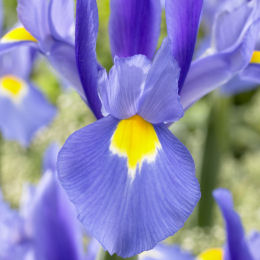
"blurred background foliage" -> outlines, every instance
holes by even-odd
[[[171,126],[171,130],[187,147],[191,152],[195,160],[197,171],[197,176],[200,180],[202,189],[205,194],[210,191],[210,187],[224,187],[230,189],[234,196],[235,206],[242,218],[247,232],[254,230],[260,230],[260,136],[260,91],[258,89],[231,97],[223,97],[218,90],[204,98],[187,111],[186,115],[177,123]],[[41,89],[53,104],[57,106],[59,112],[56,118],[50,126],[39,131],[28,149],[24,149],[14,142],[6,141],[1,141],[1,156],[0,161],[1,177],[0,181],[5,198],[16,208],[19,204],[19,200],[24,183],[28,182],[37,183],[41,174],[41,166],[42,156],[47,146],[54,141],[62,145],[68,136],[76,130],[94,121],[94,117],[76,93],[69,88],[65,88],[45,61],[40,57],[36,63],[32,75],[32,79]],[[193,215],[181,230],[172,238],[168,239],[169,242],[179,243],[185,248],[197,253],[209,247],[222,247],[224,239],[223,223],[217,210],[212,213],[207,209],[208,205],[212,205],[213,201],[209,195],[204,197],[205,205],[199,215],[198,211],[201,207],[197,207]],[[108,70],[112,65],[112,59],[110,51],[108,32],[109,8],[109,0],[98,0],[100,24],[97,46],[98,59]],[[4,31],[11,27],[17,22],[16,7],[16,0],[4,0]],[[162,34],[158,46],[166,34],[166,26],[163,18],[162,27]]]

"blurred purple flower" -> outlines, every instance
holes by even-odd
[[[31,48],[27,47],[20,47],[17,49],[0,55],[0,129],[4,138],[17,141],[24,146],[28,146],[32,138],[38,130],[51,122],[56,113],[56,109],[50,104],[48,102],[41,92],[37,89],[29,79],[34,59],[34,54]],[[0,9],[2,12],[2,6],[0,2]],[[0,15],[0,21],[2,21],[2,17]],[[0,35],[1,33],[1,27],[0,29]]]
[[[17,10],[20,23],[22,24],[17,26],[3,36],[0,42],[0,52],[4,52],[16,47],[23,45],[28,45],[35,48],[44,55],[59,74],[68,81],[71,85],[77,89],[83,99],[85,99],[84,93],[81,86],[76,65],[75,56],[74,32],[75,28],[74,9],[74,0],[18,0],[18,6]]]
[[[6,260],[25,260],[29,259],[36,260],[78,260],[83,259],[82,237],[81,228],[77,220],[71,204],[57,182],[55,165],[58,149],[57,145],[52,145],[48,150],[45,156],[45,172],[37,187],[28,187],[22,201],[19,213],[15,210],[10,209],[8,205],[2,200],[0,202],[0,225],[1,229],[0,236],[0,258]]]
[[[32,64],[31,51],[29,47],[22,47],[0,56],[0,129],[4,138],[17,141],[24,146],[28,146],[37,131],[51,122],[56,113],[55,107],[50,104],[39,90],[34,85],[29,79]]]
[[[226,0],[224,1],[211,1],[207,2],[203,19],[206,23],[211,16],[211,20],[212,26],[209,28],[213,29],[207,33],[211,40],[210,48],[206,51],[215,54],[228,51],[241,43],[241,40],[248,35],[251,39],[250,45],[252,45],[253,49],[246,46],[247,48],[252,49],[250,58],[244,65],[242,69],[227,81],[222,82],[223,87],[222,92],[229,95],[249,90],[258,86],[260,82],[260,50],[259,46],[260,40],[259,36],[260,20],[260,0]]]

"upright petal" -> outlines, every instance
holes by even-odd
[[[137,129],[137,126],[128,132],[127,128],[129,121],[119,121],[109,116],[98,121],[72,134],[66,142],[59,154],[58,161],[58,171],[60,180],[71,200],[75,204],[80,220],[90,235],[96,238],[110,254],[115,253],[125,258],[153,248],[157,243],[178,231],[190,215],[200,197],[199,186],[195,176],[195,167],[191,156],[187,150],[171,133],[166,127],[155,127],[146,125],[143,129]],[[159,142],[157,149],[136,167],[136,175],[131,175],[128,161],[145,145],[155,140]],[[124,147],[127,151],[124,155],[113,149],[112,139],[122,130],[122,124],[126,127],[124,132],[127,136],[116,143],[119,149]],[[130,135],[137,137],[128,142]]]
[[[180,70],[176,61],[172,57],[171,47],[170,42],[166,39],[163,43],[160,49],[157,53],[154,60],[151,68],[148,74],[145,84],[144,90],[139,106],[138,110],[138,114],[142,116],[146,120],[154,124],[166,122],[172,122],[177,120],[181,118],[184,114],[182,106],[180,102],[180,98],[178,92],[178,86],[179,74]]]
[[[74,37],[72,37],[72,35],[74,36],[75,25],[74,12],[74,1],[72,0],[51,0],[49,12],[50,12],[50,29],[53,36],[58,40],[72,42]]]
[[[189,108],[192,104],[211,91],[220,86],[224,84],[231,79],[238,73],[247,67],[251,59],[253,51],[254,51],[258,27],[259,29],[260,20],[258,20],[249,28],[242,41],[232,49],[228,51],[210,55],[202,58],[194,62],[191,67],[188,76],[184,85],[180,93],[181,98],[181,102],[184,108],[185,109]]]
[[[75,52],[75,48],[73,45],[62,42],[56,41],[54,41],[48,53],[46,53],[46,57],[50,63],[53,67],[66,82],[71,86],[75,88],[84,101],[86,101],[86,96],[79,77],[79,74],[76,62]]]
[[[223,189],[218,189],[213,192],[213,195],[221,211],[226,224],[227,242],[225,255],[225,259],[234,260],[232,259],[241,260],[253,260],[252,256],[249,250],[246,240],[243,227],[239,215],[235,211],[233,205],[232,197],[231,193],[227,190]]]
[[[231,47],[238,41],[240,37],[245,31],[248,26],[248,22],[253,12],[253,7],[249,1],[244,1],[244,3],[230,11],[225,9],[217,15],[213,29],[213,45],[217,51],[222,51]]]
[[[48,17],[49,11],[49,1],[43,0],[18,0],[17,12],[18,14],[19,19],[22,23],[28,32],[39,41],[40,41],[44,40],[46,36],[50,34],[49,21]]]
[[[28,146],[33,137],[38,130],[48,124],[52,120],[56,113],[56,109],[48,103],[44,96],[33,86],[14,77],[8,76],[1,78],[0,95],[1,102],[0,103],[0,128],[4,138],[17,141],[24,146]],[[15,89],[11,87],[15,85]]]
[[[32,228],[32,238],[34,242],[35,253],[36,259],[43,260],[61,260],[65,259],[80,260],[82,251],[81,245],[82,241],[79,224],[76,219],[75,213],[70,202],[69,202],[66,195],[57,182],[56,175],[54,172],[48,171],[43,176],[37,188],[32,205],[30,217],[28,220]]]
[[[159,0],[144,0],[140,1],[136,0],[112,0],[110,3],[110,8],[111,12],[109,30],[112,53],[114,56],[125,57],[141,54],[145,55],[151,59],[155,52],[160,32],[161,18],[161,8]]]
[[[77,0],[76,17],[76,60],[80,77],[83,87],[86,98],[91,109],[97,118],[102,118],[101,107],[101,103],[98,96],[98,66],[96,56],[96,41],[98,29],[98,12],[97,7],[96,0]]]
[[[100,95],[101,99],[107,107],[106,110],[108,113],[119,119],[122,119],[130,117],[134,115],[138,112],[138,105],[141,95],[144,90],[144,83],[151,65],[149,60],[145,56],[141,55],[137,55],[132,57],[126,58],[120,58],[116,57],[114,61],[114,65],[110,71],[109,75],[108,84],[104,84],[100,86]]]
[[[173,56],[177,61],[181,69],[179,83],[180,91],[184,82],[190,66],[192,59],[196,41],[203,1],[204,0],[166,0],[165,10],[166,14],[166,19],[167,25],[168,35],[172,42]]]

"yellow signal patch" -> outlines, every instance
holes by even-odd
[[[140,170],[142,165],[143,161],[151,162],[155,160],[157,154],[157,150],[161,148],[161,146],[158,137],[152,124],[144,120],[141,116],[137,115],[130,118],[122,120],[118,123],[117,127],[112,137],[110,147],[110,151],[119,156],[127,158],[128,169],[128,173],[132,179],[135,177],[136,169],[138,166]]]
[[[201,254],[198,256],[197,260],[223,260],[224,258],[224,256],[223,249],[219,248],[212,248],[214,249],[210,249],[205,251]]]
[[[6,75],[0,79],[0,94],[7,96],[11,98],[15,101],[17,101],[23,97],[27,90],[27,86],[25,82],[22,80],[12,75]]]
[[[252,56],[251,59],[250,63],[260,63],[260,51],[254,51]]]
[[[37,42],[37,40],[23,27],[17,27],[10,31],[2,37],[1,42],[4,43],[16,42],[23,41],[28,41]]]

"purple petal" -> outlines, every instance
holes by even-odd
[[[97,85],[98,87],[98,66],[96,58],[96,41],[98,29],[98,12],[96,2],[96,0],[77,0],[76,19],[76,60],[80,77],[83,87],[86,98],[91,109],[97,118],[102,118],[101,107],[101,103],[98,96]]]
[[[161,18],[161,8],[159,0],[112,0],[110,3],[110,8],[111,12],[109,30],[111,47],[113,56],[126,57],[132,56],[138,54],[142,54],[151,59],[153,56],[156,49],[158,39],[160,34]]]
[[[163,43],[160,49],[157,53],[154,60],[151,68],[149,72],[145,83],[144,92],[141,99],[138,110],[138,114],[142,116],[146,120],[154,124],[166,122],[171,122],[176,121],[182,117],[184,113],[182,106],[180,103],[180,98],[178,94],[178,86],[179,74],[180,70],[176,61],[172,57],[171,46],[167,38]]]
[[[51,105],[48,102],[42,94],[34,87],[29,84],[27,86],[27,93],[22,99],[20,103],[15,103],[8,97],[0,96],[0,128],[4,138],[11,140],[15,140],[19,142],[22,146],[28,146],[31,140],[37,131],[41,128],[49,124],[54,117],[56,113],[56,109]]]
[[[52,33],[53,36],[58,40],[66,41],[70,42],[74,41],[72,36],[74,32],[75,27],[74,14],[74,1],[72,0],[51,0],[49,12],[50,12],[50,29]]]
[[[109,76],[108,84],[104,84],[100,86],[100,96],[105,106],[105,110],[110,114],[119,119],[122,119],[130,117],[136,114],[137,112],[139,100],[144,88],[144,83],[151,65],[149,60],[145,56],[141,55],[137,55],[132,57],[126,58],[118,58],[116,57],[114,62],[115,64],[110,71]]]
[[[81,84],[77,67],[76,62],[75,51],[75,47],[72,45],[66,43],[62,43],[57,41],[54,41],[48,53],[46,53],[46,57],[55,70],[56,70],[63,79],[70,84],[70,86],[74,87],[83,99],[85,101],[87,100],[86,99],[84,91]]]
[[[91,239],[91,240],[88,246],[87,251],[86,257],[85,260],[96,260],[96,258],[100,249],[101,249],[101,245],[99,243],[96,239]]]
[[[75,205],[81,221],[89,234],[97,239],[110,254],[115,253],[122,257],[129,257],[154,247],[157,243],[178,231],[192,212],[200,197],[199,186],[195,176],[195,169],[193,159],[188,151],[171,133],[166,127],[154,127],[161,146],[153,162],[144,161],[141,167],[137,171],[133,180],[129,176],[126,158],[113,154],[110,149],[111,139],[119,121],[111,117],[106,117],[76,132],[67,140],[58,156],[58,171],[60,180],[71,200]]]
[[[242,78],[240,74],[231,79],[227,84],[226,84],[222,87],[221,88],[221,93],[227,96],[234,95],[240,93],[241,93],[252,90],[258,87],[259,85],[259,81],[249,81],[245,79]]]
[[[254,260],[259,260],[260,258],[260,233],[255,231],[256,232],[253,232],[250,236],[248,240],[248,244],[250,249],[250,251],[252,255]]]
[[[18,4],[17,11],[19,19],[27,30],[29,32],[38,40],[40,41],[45,40],[46,36],[50,35],[49,22],[48,16],[49,10],[49,1],[43,0],[18,0]]]
[[[180,90],[184,82],[189,69],[191,63],[196,41],[200,18],[203,0],[166,0],[165,8],[168,36],[172,42],[173,56],[178,63],[181,69],[179,82],[179,86]]]
[[[222,13],[221,11],[216,18],[214,27],[213,36],[213,44],[217,51],[221,51],[233,46],[237,42],[248,26],[248,23],[251,19],[250,18],[253,12],[253,7],[249,1],[246,1],[238,7],[234,8],[232,11],[223,9]]]
[[[253,260],[252,256],[249,251],[246,240],[243,227],[239,215],[235,212],[231,193],[228,190],[219,188],[221,189],[214,190],[213,195],[220,209],[226,224],[227,241],[226,250],[226,259],[234,260],[232,259],[241,260]]]
[[[173,245],[169,246],[171,245],[161,244],[163,243],[159,244],[153,249],[149,251],[143,253],[138,256],[138,259],[141,260],[195,260],[195,257],[193,256],[188,252],[182,250],[177,246]]]
[[[28,220],[31,225],[36,259],[43,260],[71,259],[80,260],[82,251],[81,245],[82,243],[81,238],[82,240],[79,224],[76,219],[75,213],[71,203],[67,199],[66,195],[59,185],[54,172],[48,171],[43,176],[37,188],[32,205],[31,214]]]
[[[198,60],[193,63],[191,67],[185,83],[180,93],[182,106],[186,109],[198,100],[211,91],[220,86],[224,84],[231,79],[238,73],[247,67],[251,59],[255,44],[259,22],[258,20],[249,28],[243,39],[241,43],[229,51],[215,54],[207,56]]]
[[[10,51],[14,51],[12,50],[15,49],[19,47],[24,47],[24,46],[28,47],[32,47],[38,49],[38,47],[39,47],[37,43],[29,41],[23,41],[7,42],[9,43],[1,42],[0,40],[0,52],[1,56],[2,54]]]
[[[3,54],[1,54],[0,59],[0,76],[11,74],[16,76],[20,78],[27,79],[29,78],[32,68],[34,60],[34,58],[32,54],[32,49],[28,47],[19,47],[19,48]]]
[[[52,143],[47,149],[45,152],[43,160],[43,172],[49,171],[56,172],[56,165],[57,157],[59,150],[60,149],[58,144],[54,143]]]

